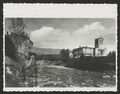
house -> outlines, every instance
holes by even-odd
[[[87,56],[97,56],[95,57],[100,56],[105,56],[106,54],[106,50],[108,49],[105,48],[103,43],[104,39],[105,38],[100,37],[98,38],[96,38],[95,41],[95,47],[86,47],[88,46],[82,47],[80,46],[79,48],[73,49],[72,54],[73,52],[73,56],[74,58],[78,58],[82,55]]]
[[[80,47],[76,49],[73,50],[73,57],[78,58],[82,55],[87,56],[94,56],[94,48],[85,46],[86,47]]]
[[[69,58],[73,58],[73,55],[72,50],[69,50]]]

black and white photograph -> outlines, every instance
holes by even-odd
[[[58,8],[56,4],[56,12],[52,17],[54,11],[52,10],[55,6],[46,8],[47,5],[45,5],[45,11],[38,5],[39,9],[41,8],[40,12],[35,8],[36,11],[29,9],[28,14],[23,7],[19,7],[18,3],[18,11],[13,4],[13,9],[11,4],[7,4],[5,5],[4,14],[5,12],[4,19],[4,63],[3,61],[4,67],[4,90],[8,88],[8,92],[11,87],[13,91],[19,89],[24,91],[27,87],[29,90],[36,89],[41,91],[43,89],[51,91],[51,90],[56,91],[75,91],[85,91],[90,89],[90,91],[100,90],[101,91],[107,91],[116,90],[117,84],[117,23],[116,19],[117,17],[115,13],[117,13],[111,10],[117,10],[116,5],[108,4],[111,9],[108,8],[106,3],[105,6],[107,8],[103,11],[108,11],[108,13],[104,12],[110,16],[110,17],[99,16],[104,14],[96,15],[99,10],[100,8],[102,12],[102,4],[99,9],[99,3],[97,6],[98,10],[92,7],[96,5],[91,6],[82,4],[83,6],[80,5],[81,10],[79,10],[79,4],[75,4],[77,8],[72,8],[73,10],[72,12],[67,4],[63,4],[64,10],[61,9],[62,5]],[[64,14],[60,11],[60,15],[58,14],[58,9],[64,11]],[[49,13],[45,13],[47,9],[50,9]],[[11,16],[11,15],[15,14],[16,12],[17,16]],[[22,11],[27,15],[22,15]],[[30,12],[34,15],[30,17]],[[67,15],[66,10],[70,10],[69,11]],[[76,9],[77,12],[74,12],[74,9]],[[73,16],[68,15],[73,13]],[[6,12],[7,8],[9,13]],[[86,10],[84,6],[87,6]],[[6,16],[6,15],[10,14],[10,16]],[[90,14],[96,14],[92,16]],[[91,9],[93,12],[90,13]],[[79,15],[78,11],[81,12]],[[9,11],[10,6],[11,11]],[[23,8],[19,11],[19,10],[20,8]],[[43,16],[38,16],[41,14]],[[44,16],[44,14],[48,16]],[[82,16],[78,17],[82,14]],[[6,6],[8,5],[8,8]],[[60,16],[62,15],[66,16]]]

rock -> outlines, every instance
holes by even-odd
[[[11,75],[12,75],[12,70],[11,72],[10,67],[6,67],[6,72]]]
[[[82,83],[82,85],[85,85],[85,83]]]
[[[101,77],[103,78],[112,78],[108,75],[104,75],[104,76]]]
[[[116,75],[113,75],[114,78],[116,78]]]

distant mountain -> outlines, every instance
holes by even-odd
[[[30,50],[38,55],[48,55],[59,54],[61,49],[57,49],[47,48],[40,48],[34,47],[32,48],[34,49]]]

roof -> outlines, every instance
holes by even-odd
[[[90,47],[84,46],[86,47],[80,47],[83,48],[87,48],[94,49],[94,47]]]
[[[74,49],[73,50],[73,51],[83,49],[83,48],[94,49],[94,47],[90,47],[84,46],[86,47],[81,47]]]
[[[101,36],[97,38],[94,40],[101,39],[105,39]]]

